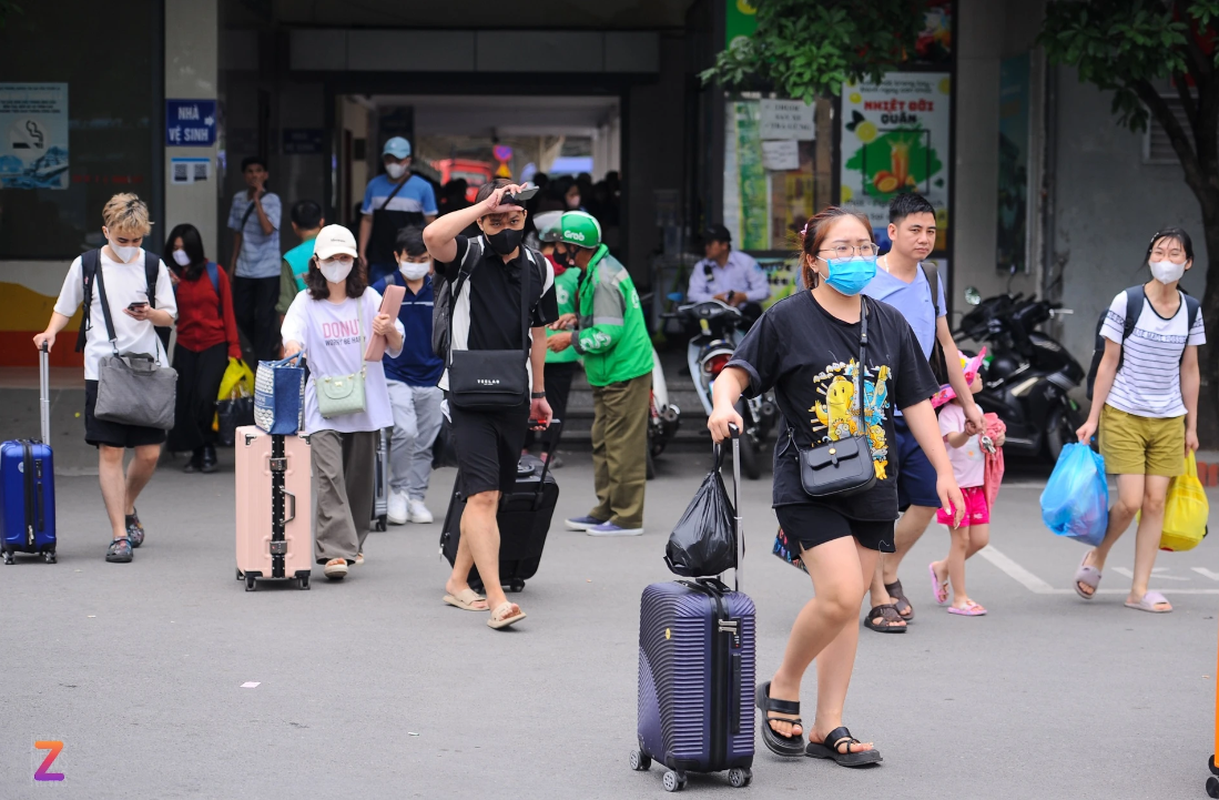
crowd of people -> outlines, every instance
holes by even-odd
[[[384,154],[386,173],[369,184],[358,234],[325,221],[319,204],[305,200],[291,207],[291,224],[303,244],[279,253],[280,200],[265,190],[267,167],[256,158],[242,164],[248,190],[233,200],[234,269],[209,262],[196,228],[178,224],[165,240],[172,267],[141,249],[152,227],[146,205],[132,194],[115,195],[103,210],[104,247],[72,262],[50,322],[33,343],[49,346],[84,304],[85,440],[98,447],[102,493],[112,532],[105,560],[128,563],[146,536],[135,507],[156,466],[167,431],[100,420],[96,415],[99,360],[113,353],[148,353],[162,367],[171,363],[156,329],[178,328],[173,360],[180,381],[169,449],[190,453],[187,470],[215,471],[217,463],[211,413],[224,364],[242,356],[241,330],[259,360],[304,353],[309,366],[303,427],[310,435],[316,506],[314,553],[327,578],[340,580],[362,561],[373,506],[375,453],[382,431],[390,431],[390,522],[428,524],[434,517],[425,504],[436,434],[447,419],[453,435],[463,510],[460,546],[445,587],[445,603],[486,614],[492,629],[515,625],[527,615],[499,586],[498,499],[516,484],[518,457],[564,411],[575,371],[582,366],[594,396],[593,457],[597,505],[565,525],[598,537],[643,534],[647,413],[653,362],[645,315],[628,269],[609,253],[598,218],[579,209],[583,188],[554,180],[544,197],[562,205],[531,213],[518,185],[499,179],[481,186],[474,201],[441,214],[428,185],[410,178],[410,143],[391,139]],[[948,553],[928,566],[935,600],[955,616],[980,617],[988,611],[965,590],[965,562],[989,542],[990,502],[980,470],[983,447],[1002,447],[1002,431],[989,431],[973,395],[980,387],[980,359],[963,359],[950,333],[943,282],[929,259],[936,237],[935,209],[918,194],[901,194],[890,205],[890,251],[880,255],[867,217],[831,206],[809,219],[800,237],[800,291],[761,311],[769,290],[756,262],[733,248],[726,228],[712,227],[690,282],[689,299],[722,301],[745,310],[747,332],[716,382],[708,427],[717,443],[743,422],[735,409],[740,398],[772,392],[785,424],[775,448],[772,504],[781,529],[773,551],[811,576],[814,595],[797,614],[780,667],[757,689],[764,742],[775,754],[820,756],[850,767],[879,761],[878,750],[852,736],[841,719],[858,643],[860,603],[871,596],[863,626],[880,633],[905,633],[916,612],[897,575],[904,559],[935,517],[952,531]],[[1203,319],[1192,315],[1177,282],[1193,265],[1192,242],[1183,229],[1157,231],[1144,256],[1146,279],[1136,318],[1126,291],[1114,298],[1101,332],[1106,342],[1090,414],[1077,436],[1085,444],[1095,437],[1118,488],[1104,541],[1085,555],[1073,582],[1081,598],[1093,599],[1111,549],[1139,511],[1134,575],[1126,606],[1158,614],[1173,610],[1163,595],[1149,590],[1169,481],[1184,472],[1187,453],[1197,449],[1198,347],[1206,342]],[[833,457],[863,464],[854,484],[826,488],[815,467]],[[327,378],[360,376],[364,394],[357,407],[318,388]],[[811,662],[817,661],[816,713],[808,726],[800,719],[800,685]],[[406,294],[396,318],[381,311],[382,293],[400,285]],[[388,342],[383,361],[364,362],[366,340],[376,334]],[[468,580],[476,566],[486,593],[476,593]],[[124,472],[125,449],[136,455]]]

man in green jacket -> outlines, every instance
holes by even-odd
[[[560,318],[554,327],[565,328],[576,322],[576,329],[548,338],[548,348],[558,353],[570,346],[583,358],[586,376],[594,394],[595,416],[592,431],[595,488],[599,503],[587,516],[565,520],[568,528],[597,536],[642,535],[646,477],[646,454],[653,361],[652,348],[638,294],[625,267],[610,255],[603,241],[598,220],[585,212],[571,211],[562,215],[555,258],[581,270],[578,294],[578,314]]]

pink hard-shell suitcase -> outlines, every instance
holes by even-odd
[[[269,435],[253,425],[237,428],[235,445],[236,497],[236,554],[237,580],[245,579],[246,591],[255,591],[258,580],[297,580],[300,589],[309,589],[313,550],[311,532],[311,457],[308,439],[297,435]]]

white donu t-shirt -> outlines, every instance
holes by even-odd
[[[310,373],[305,399],[305,431],[309,433],[325,430],[347,433],[376,431],[393,425],[392,411],[382,361],[364,362],[363,355],[372,332],[372,322],[379,311],[382,299],[378,292],[368,287],[360,298],[347,298],[341,303],[313,299],[307,290],[298,294],[289,308],[282,326],[282,340],[301,342]],[[365,367],[365,412],[324,419],[319,412],[314,381],[321,376],[349,375],[357,372]],[[404,329],[400,321],[394,320],[395,328],[404,335]],[[397,357],[402,351],[386,350],[391,357]]]

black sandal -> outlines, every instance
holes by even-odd
[[[908,599],[904,594],[903,588],[899,579],[891,584],[885,584],[884,587],[889,596],[896,600],[895,606],[897,611],[905,621],[909,622],[913,620],[915,615],[914,610]]]
[[[805,753],[803,735],[784,736],[775,731],[769,723],[772,720],[784,722],[803,728],[802,722],[799,718],[801,703],[770,698],[770,681],[758,686],[756,692],[757,708],[764,712],[764,717],[759,721],[763,740],[769,750],[778,755],[786,757],[798,757]],[[796,715],[795,719],[769,716],[770,712]]]
[[[901,625],[897,623],[906,621],[900,614],[894,604],[884,604],[872,608],[863,622],[866,628],[882,633],[906,633],[906,625]],[[875,617],[881,617],[880,622],[872,622]]]
[[[807,756],[820,759],[830,759],[839,765],[849,767],[858,767],[881,762],[883,759],[878,750],[851,751],[852,745],[861,744],[859,740],[853,737],[844,725],[832,731],[822,743],[809,742],[805,752]],[[844,742],[846,747],[845,753],[840,749]]]

